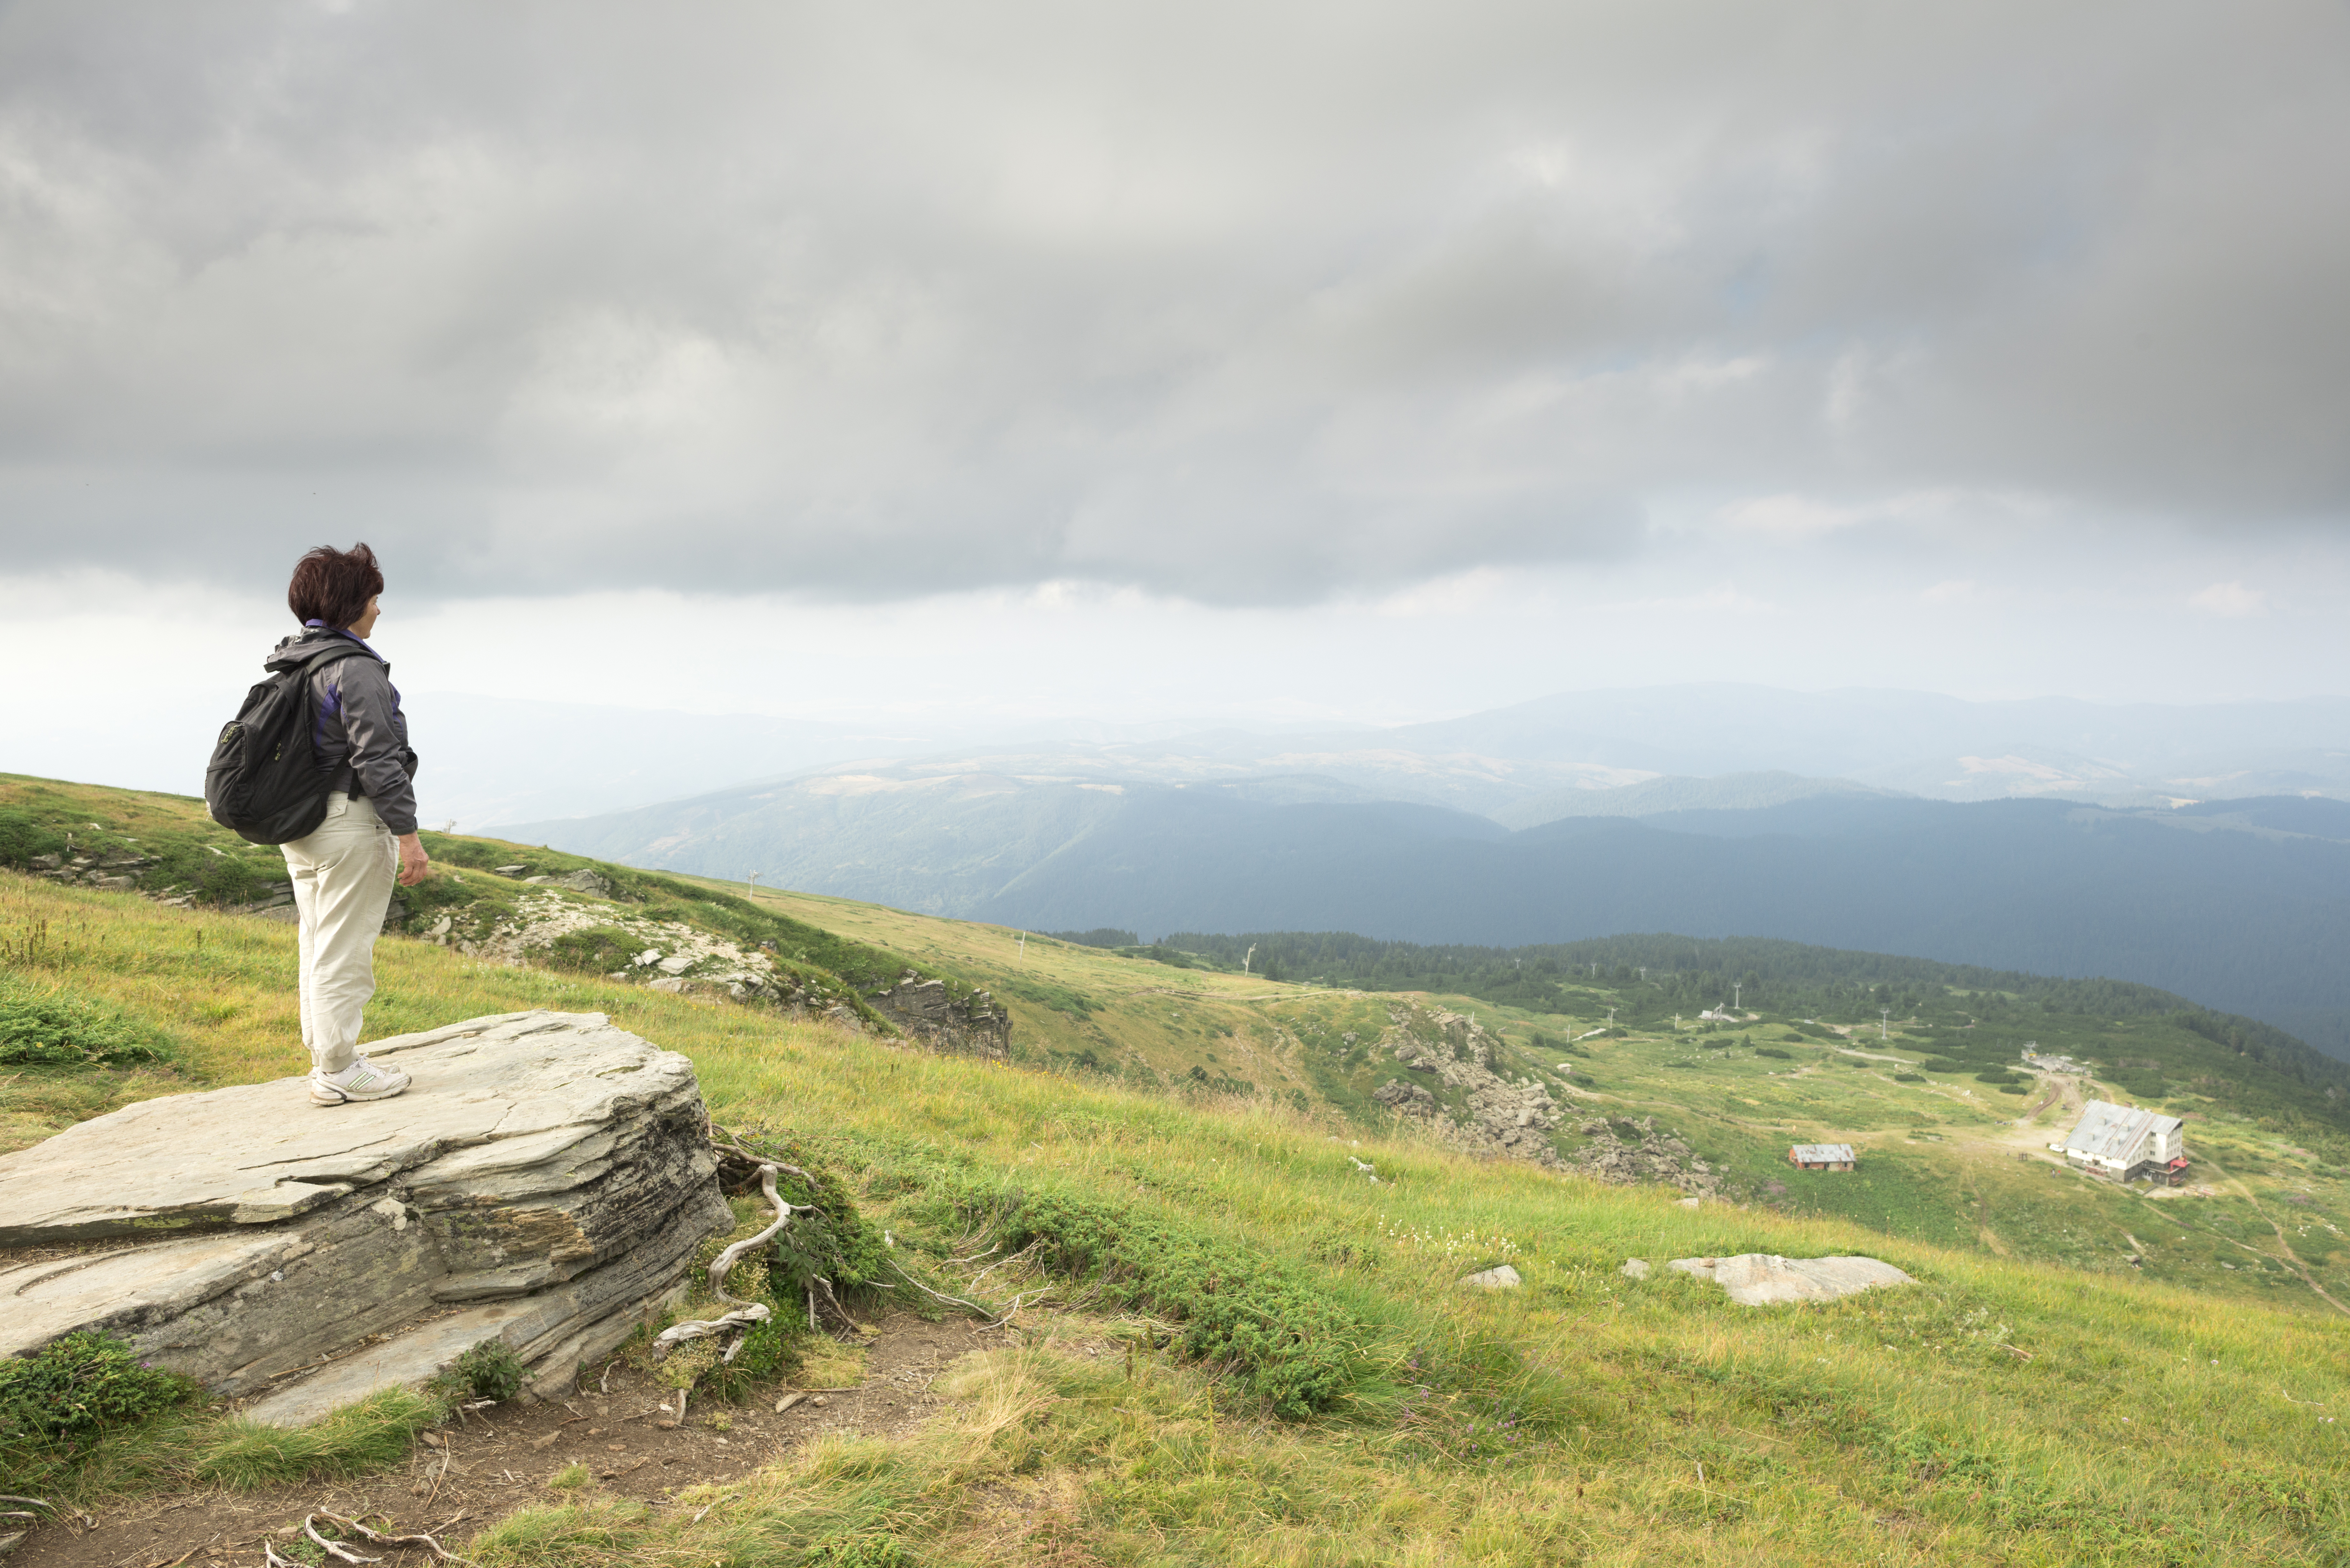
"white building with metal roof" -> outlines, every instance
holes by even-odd
[[[1789,1162],[1802,1168],[1812,1169],[1852,1170],[1857,1167],[1854,1147],[1847,1144],[1792,1145],[1788,1157]]]
[[[2080,1122],[2064,1140],[2063,1150],[2069,1161],[2118,1180],[2128,1181],[2143,1175],[2155,1175],[2163,1179],[2175,1179],[2187,1168],[2181,1119],[2145,1109],[2100,1101],[2090,1101]]]

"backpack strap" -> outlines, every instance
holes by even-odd
[[[368,648],[353,642],[346,642],[326,648],[310,656],[300,665],[286,671],[289,674],[296,674],[305,679],[333,664],[353,656],[369,656],[383,661]]]

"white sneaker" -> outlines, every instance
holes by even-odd
[[[411,1077],[400,1069],[371,1064],[365,1055],[359,1055],[348,1068],[331,1075],[312,1073],[310,1092],[313,1102],[324,1106],[337,1106],[356,1101],[372,1101],[396,1096],[410,1088]]]

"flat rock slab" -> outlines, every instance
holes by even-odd
[[[494,1016],[370,1044],[365,1050],[410,1072],[414,1086],[396,1098],[329,1107],[312,1105],[303,1077],[149,1100],[77,1126],[32,1148],[0,1158],[0,1248],[107,1236],[147,1236],[216,1222],[263,1224],[301,1214],[345,1193],[432,1165],[435,1179],[474,1178],[526,1168],[577,1140],[580,1127],[601,1126],[681,1094],[699,1098],[690,1062],[610,1025],[602,1015],[536,1012]]]
[[[393,1100],[316,1107],[301,1078],[140,1102],[0,1160],[0,1353],[24,1353],[74,1329],[97,1328],[130,1338],[147,1357],[231,1395],[248,1395],[361,1345],[390,1382],[419,1382],[456,1352],[434,1348],[452,1333],[501,1338],[547,1377],[563,1376],[672,1293],[700,1241],[732,1226],[707,1143],[706,1115],[690,1061],[614,1027],[602,1015],[530,1012],[480,1018],[367,1047],[411,1073],[414,1086]],[[278,1392],[274,1408],[322,1415]],[[497,1303],[485,1316],[462,1309]]]
[[[1835,1300],[1870,1288],[1914,1283],[1912,1277],[1889,1264],[1865,1257],[1789,1258],[1765,1254],[1743,1254],[1730,1257],[1677,1259],[1668,1267],[1721,1284],[1733,1302],[1752,1305]]]

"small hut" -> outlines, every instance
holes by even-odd
[[[1856,1168],[1856,1158],[1852,1146],[1846,1144],[1792,1145],[1788,1156],[1789,1162],[1799,1168],[1848,1171]]]

